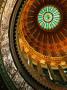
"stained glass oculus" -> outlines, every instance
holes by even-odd
[[[40,26],[44,29],[49,30],[54,29],[59,23],[61,19],[61,16],[59,11],[56,7],[52,6],[47,6],[43,8],[42,8],[38,14],[38,22]]]

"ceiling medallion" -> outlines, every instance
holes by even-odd
[[[22,67],[24,66],[29,73],[37,82],[36,81],[36,85],[38,84],[40,87],[40,83],[42,85],[41,88],[45,87],[45,86],[52,89],[61,90],[65,90],[67,89],[66,85],[67,79],[66,73],[67,75],[67,18],[67,1],[61,0],[62,1],[56,0],[28,0],[24,3],[24,7],[21,2],[21,6],[19,11],[18,9],[16,16],[15,21],[15,23],[13,19],[14,26],[13,31],[11,27],[10,36],[11,41],[15,44],[11,45],[11,49],[13,53],[13,49],[12,47],[14,47],[16,53],[18,58],[18,62]],[[15,60],[15,64],[16,62],[18,69],[19,67]],[[11,38],[13,35],[13,39]],[[35,86],[33,85],[32,85],[33,87]],[[60,82],[62,81],[63,83]],[[15,54],[14,52],[13,54]],[[44,90],[43,88],[42,90]]]

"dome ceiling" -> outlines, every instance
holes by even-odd
[[[19,0],[17,1],[16,1],[13,9],[11,15],[9,23],[9,30],[7,30],[8,35],[9,49],[11,56],[13,62],[16,68],[19,72],[17,72],[21,75],[21,79],[22,77],[35,89],[42,90],[46,89],[47,90],[51,89],[60,90],[67,90],[67,1],[65,0],[28,0]],[[3,54],[3,51],[2,52]]]

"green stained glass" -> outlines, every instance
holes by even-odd
[[[53,29],[59,24],[61,17],[60,13],[58,9],[56,7],[52,6],[48,5],[50,6],[47,6],[41,9],[38,15],[38,22],[43,29],[49,30]]]

